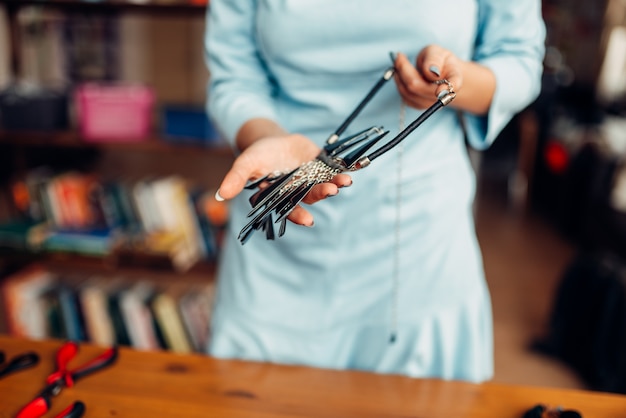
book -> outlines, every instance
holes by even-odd
[[[118,227],[125,231],[136,232],[142,230],[141,222],[135,204],[132,190],[133,188],[132,184],[125,180],[109,180],[101,182],[101,190],[99,203],[102,209],[106,223],[110,228],[114,228]]]
[[[151,184],[152,196],[153,200],[150,204],[154,204],[160,220],[160,230],[168,231],[179,234],[182,238],[184,243],[186,253],[190,264],[192,264],[199,260],[206,252],[193,206],[188,192],[186,182],[179,176],[174,175],[153,180]]]
[[[152,189],[152,179],[141,179],[133,184],[132,189],[132,198],[133,204],[136,209],[143,231],[148,233],[163,230],[163,223],[154,200],[154,195]]]
[[[150,316],[152,324],[158,344],[159,347],[163,349],[168,349],[168,344],[166,340],[165,335],[160,323],[157,319],[154,309],[154,307],[152,303],[156,294],[153,294],[151,298],[147,301],[147,305],[146,305],[149,310],[151,314]]]
[[[161,348],[154,329],[154,325],[152,319],[152,313],[147,304],[151,297],[154,291],[152,285],[145,281],[141,281],[120,292],[120,306],[122,317],[123,317],[131,344],[134,348],[142,350],[155,350]]]
[[[46,194],[47,183],[54,177],[53,171],[47,167],[39,167],[28,172],[26,176],[25,181],[28,193],[29,204],[28,213],[30,220],[35,221],[53,223],[54,219],[51,206]]]
[[[190,341],[180,315],[179,304],[180,297],[184,294],[185,288],[184,286],[172,284],[157,293],[151,302],[151,306],[160,329],[163,335],[167,348],[174,352],[181,353],[189,353],[193,351]]]
[[[30,205],[30,196],[28,188],[25,181],[21,180],[16,180],[11,185],[11,202],[15,210],[19,215],[19,219],[26,219],[31,220],[29,211]]]
[[[122,238],[119,231],[106,228],[78,229],[64,229],[56,228],[48,231],[47,235],[41,244],[41,248],[48,251],[69,252],[89,255],[104,256],[111,254]]]
[[[63,207],[61,203],[61,197],[57,189],[57,175],[41,184],[41,195],[44,202],[46,202],[46,206],[48,210],[49,217],[53,225],[61,227],[65,225],[67,216],[63,211]]]
[[[20,38],[20,58],[21,78],[32,84],[39,85],[57,86],[66,85],[68,80],[65,75],[65,61],[63,51],[65,46],[59,13],[52,10],[41,9],[41,13],[34,14],[28,13],[20,13],[19,24]]]
[[[228,221],[229,213],[228,202],[220,202],[215,199],[215,191],[211,190],[197,190],[192,193],[192,200],[194,204],[202,235],[208,249],[212,249],[213,258],[216,259],[222,245],[224,232]]]
[[[182,320],[193,348],[195,352],[205,353],[206,351],[210,333],[210,326],[215,289],[215,283],[212,281],[202,285],[194,285],[189,288],[180,299],[179,306]]]
[[[13,274],[2,281],[0,287],[7,323],[7,328],[10,334],[19,337],[42,339],[48,337],[48,332],[46,307],[42,302],[41,296],[47,292],[55,283],[55,276],[39,265],[32,265]]]
[[[88,196],[92,207],[94,208],[95,221],[96,225],[103,226],[111,229],[124,228],[123,214],[114,194],[114,186],[115,182],[107,181],[99,181],[93,185]]]
[[[95,226],[97,219],[95,211],[90,198],[91,191],[97,185],[95,180],[92,176],[72,171],[58,174],[49,184],[48,193],[52,194],[51,198],[58,208],[58,214],[57,225],[66,228],[87,228]]]
[[[156,231],[149,233],[142,233],[125,235],[126,240],[116,247],[114,254],[120,265],[125,265],[129,266],[184,271],[190,268],[193,264],[194,260],[190,258],[183,239],[179,234],[167,231]]]
[[[4,223],[0,224],[0,247],[10,248],[24,250],[30,250],[40,246],[47,236],[48,232],[48,224],[29,220],[11,220]]]
[[[120,302],[120,296],[125,286],[119,288],[110,290],[108,298],[108,311],[115,334],[115,340],[118,345],[130,346],[131,342],[121,309]]]
[[[70,284],[61,280],[56,290],[60,309],[60,313],[64,331],[65,338],[75,341],[85,341],[86,337],[85,330],[81,308],[79,305],[74,287]]]
[[[61,311],[60,301],[55,287],[52,287],[42,294],[40,298],[41,302],[45,308],[45,315],[47,323],[47,338],[66,339],[67,337]]]
[[[204,246],[206,259],[216,259],[219,251],[217,233],[216,229],[209,219],[206,213],[204,202],[206,194],[204,190],[195,190],[190,192],[190,197],[195,213],[201,238]]]
[[[112,278],[91,277],[78,291],[78,295],[84,319],[85,327],[89,341],[97,345],[104,346],[111,346],[116,344],[116,339],[115,332],[111,318],[108,311],[108,291],[111,286]]]
[[[64,62],[67,80],[71,83],[105,80],[113,80],[120,79],[119,68],[119,58],[118,53],[120,46],[116,15],[108,16],[68,14],[64,19],[62,23]]]

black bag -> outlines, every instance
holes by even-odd
[[[626,266],[621,258],[608,254],[581,254],[575,258],[566,270],[556,294],[554,309],[550,320],[548,336],[534,347],[549,355],[556,357],[576,370],[592,390],[626,394]]]

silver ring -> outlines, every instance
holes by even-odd
[[[449,80],[445,79],[440,79],[442,80],[436,80],[434,83],[437,85],[447,84],[446,85],[450,93],[454,93],[454,88],[452,84]]]

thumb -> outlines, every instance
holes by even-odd
[[[232,199],[240,193],[250,178],[252,178],[254,173],[251,169],[251,165],[246,162],[246,159],[241,156],[235,160],[232,166],[223,179],[215,196],[217,200],[225,200]]]

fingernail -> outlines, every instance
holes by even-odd
[[[314,226],[314,221],[311,221],[311,223],[307,225],[304,225],[310,228]]]
[[[440,99],[448,94],[449,94],[449,90],[447,89],[442,90],[438,95],[437,98]]]
[[[220,193],[219,189],[218,189],[215,194],[215,198],[216,200],[221,202],[225,200],[220,194]]]
[[[342,189],[340,188],[350,187],[353,183],[353,182],[351,179],[350,182],[347,184],[343,184],[337,187],[339,188]]]
[[[440,71],[439,67],[435,65],[431,65],[429,68],[430,71],[438,77],[440,77]]]

